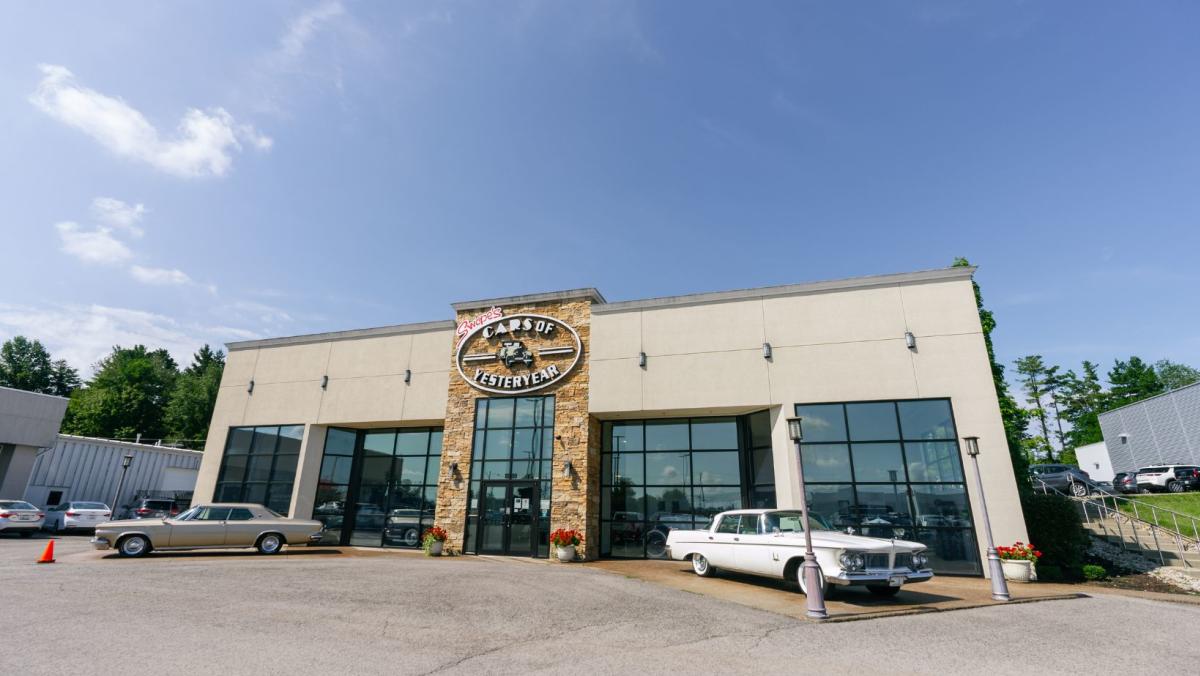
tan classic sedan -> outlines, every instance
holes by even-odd
[[[103,550],[115,547],[121,556],[130,557],[142,556],[154,550],[179,550],[213,548],[256,548],[261,554],[276,554],[286,545],[308,544],[319,541],[324,527],[320,521],[287,518],[259,504],[219,503],[196,506],[174,517],[112,521],[98,524],[91,542],[96,549]]]

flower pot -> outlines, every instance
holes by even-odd
[[[1037,580],[1035,567],[1033,562],[1026,560],[1001,560],[1002,566],[1005,579],[1011,581],[1025,583]]]
[[[444,543],[443,541],[433,541],[430,545],[428,552],[429,556],[441,556],[443,551]]]
[[[576,556],[576,549],[574,545],[567,545],[557,547],[557,557],[560,562],[570,562],[574,560]]]

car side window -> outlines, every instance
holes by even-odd
[[[196,516],[195,520],[202,521],[222,521],[228,519],[230,512],[230,508],[212,507],[208,507],[201,510],[201,512]]]
[[[250,510],[243,508],[233,508],[230,512],[228,520],[237,521],[244,521],[251,520],[255,517]]]
[[[743,515],[738,532],[740,534],[746,535],[757,534],[758,530],[757,526],[759,520],[757,516]]]
[[[718,525],[717,532],[734,534],[738,532],[740,517],[736,515],[723,517]]]

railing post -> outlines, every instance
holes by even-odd
[[[1151,525],[1150,528],[1155,547],[1160,559],[1160,565],[1165,566],[1165,560],[1162,549],[1159,543],[1156,532],[1158,528],[1157,525]]]
[[[1123,552],[1128,550],[1124,539],[1123,530],[1121,524],[1120,513],[1118,509],[1116,516],[1114,516],[1114,521],[1116,525],[1118,531],[1119,541],[1121,545]]]

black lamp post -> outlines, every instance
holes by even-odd
[[[118,503],[127,471],[134,457],[132,454],[125,454],[122,459],[122,470],[113,499],[113,503],[111,511],[114,521],[118,519],[117,515]]]
[[[809,511],[804,475],[801,445],[803,435],[800,417],[787,418],[789,436],[795,446],[799,463],[798,475],[800,487],[800,500],[805,540],[805,552],[804,561],[801,567],[801,573],[806,592],[807,604],[807,617],[815,619],[826,619],[828,615],[825,606],[820,567],[816,561],[812,545]]]
[[[995,547],[977,458],[979,454],[978,437],[972,436],[963,438],[967,447],[967,453],[972,460],[979,500],[984,521],[984,529],[987,540],[987,554],[992,590],[992,599],[1000,601],[1010,601],[1011,597],[1004,576],[1002,563]]]

